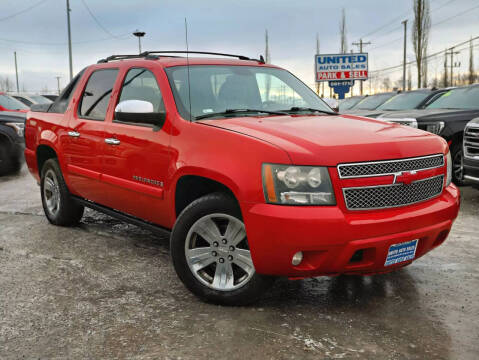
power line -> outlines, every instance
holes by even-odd
[[[40,5],[44,3],[49,0],[42,0],[22,10],[10,15],[0,18],[0,21],[2,21],[10,19],[27,12]]]
[[[101,29],[107,34],[111,37],[115,38],[119,38],[119,36],[113,34],[107,29],[103,26],[95,16],[91,10],[88,6],[85,0],[81,0],[84,6],[92,18],[98,26]]]
[[[372,73],[377,73],[395,69],[404,65],[402,64],[398,65],[397,65],[381,69],[369,71]],[[459,47],[465,44],[467,44],[471,41],[473,41],[477,39],[479,39],[479,35],[475,37],[460,43],[447,48],[448,49]],[[424,59],[428,59],[439,55],[444,53],[444,49],[435,53],[431,54],[424,58]],[[415,59],[411,61],[407,62],[406,65],[409,65],[415,63]]]
[[[34,45],[51,46],[63,46],[68,44],[65,42],[46,42],[30,41],[16,40],[4,38],[0,38],[0,41],[3,41],[11,43],[17,43]],[[107,41],[111,40],[111,37],[107,38],[103,38],[94,40],[89,40],[71,42],[74,44],[84,44],[98,42]],[[124,33],[119,35],[115,37],[115,39],[120,40],[126,36],[131,34],[130,33],[129,31],[128,33]]]

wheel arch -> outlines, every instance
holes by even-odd
[[[220,192],[228,194],[237,202],[239,208],[238,187],[232,182],[218,174],[220,176],[215,176],[215,174],[198,174],[198,172],[192,172],[190,173],[185,173],[178,177],[175,183],[173,194],[173,212],[176,218],[178,217],[182,210],[195,200],[205,195],[216,192]]]
[[[58,157],[57,153],[52,146],[45,144],[41,144],[37,147],[36,151],[37,167],[39,176],[41,177],[42,168],[47,160],[54,158],[58,159]]]

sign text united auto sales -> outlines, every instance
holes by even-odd
[[[343,80],[347,79],[352,80],[356,79],[359,80],[363,80],[368,79],[368,53],[352,53],[350,54],[334,54],[316,55],[315,60],[316,70],[315,68],[316,77],[316,81],[320,81]]]

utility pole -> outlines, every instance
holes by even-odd
[[[137,37],[138,37],[139,53],[140,54],[142,53],[141,44],[141,38],[145,36],[146,33],[144,32],[142,32],[138,30],[137,30],[132,34]]]
[[[316,37],[316,55],[319,55],[320,53],[320,44],[319,35],[317,32]],[[316,90],[318,97],[320,94],[320,83],[318,82],[316,82]],[[314,68],[316,73],[316,68],[317,64],[316,63]]]
[[[15,70],[16,74],[16,88],[18,94],[19,92],[19,82],[18,75],[17,58],[16,51],[14,51]]]
[[[363,46],[369,45],[372,43],[370,42],[364,42],[362,41],[364,40],[360,39],[359,43],[352,43],[353,46],[359,46],[359,52],[362,53],[363,51]],[[360,80],[360,94],[363,95],[363,80]]]
[[[406,91],[406,60],[407,40],[407,22],[408,20],[407,19],[402,22],[402,23],[404,26],[404,40],[403,59],[403,77],[402,81],[403,85],[403,91]]]
[[[60,87],[60,80],[61,76],[56,76],[57,82],[58,94],[59,96],[61,92]]]
[[[70,8],[69,0],[66,0],[67,21],[68,33],[68,38],[69,58],[69,67],[70,81],[71,81],[73,77],[72,58],[72,50],[71,33],[70,14],[71,9]]]
[[[453,72],[453,68],[455,67],[459,67],[461,65],[459,64],[455,64],[453,60],[454,55],[456,55],[460,53],[459,51],[454,51],[454,48],[456,47],[451,47],[447,53],[450,55],[450,86],[454,86]]]

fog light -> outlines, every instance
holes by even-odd
[[[300,250],[299,252],[295,253],[292,258],[292,265],[296,266],[300,264],[302,262],[303,258],[303,254]]]

